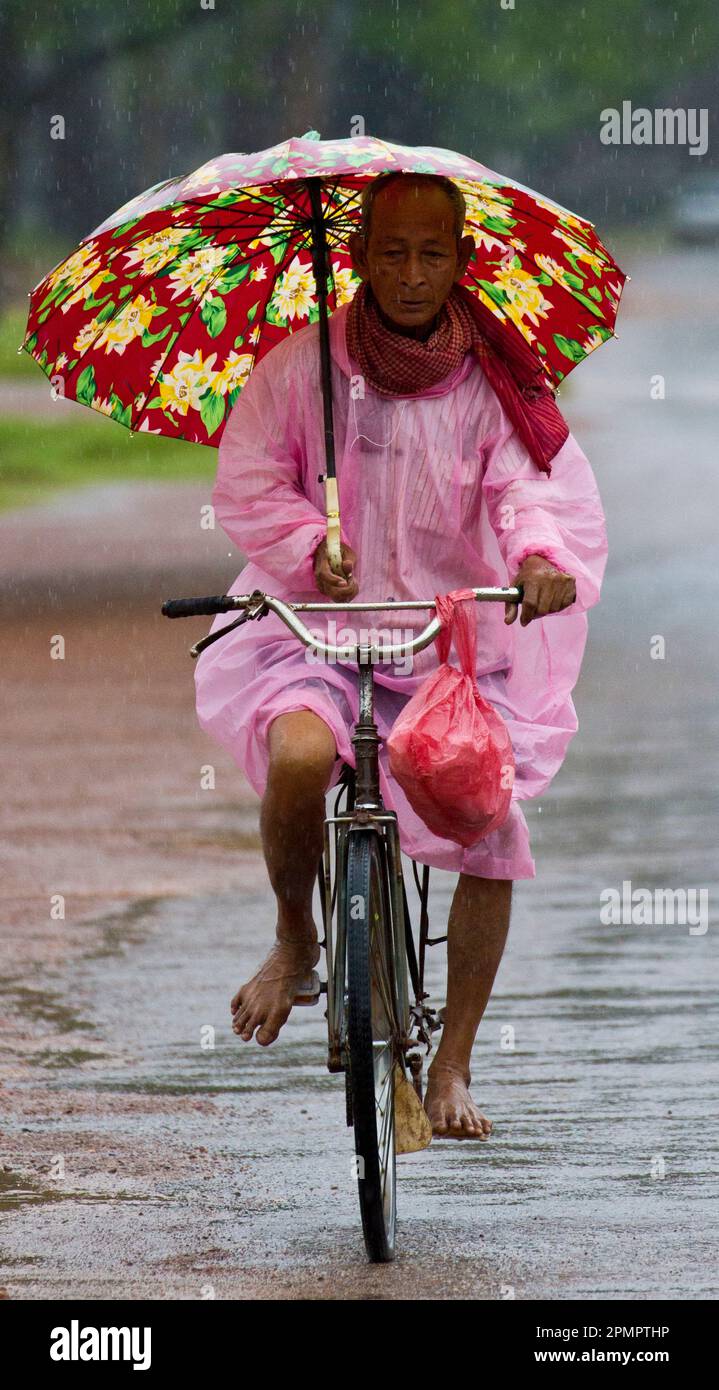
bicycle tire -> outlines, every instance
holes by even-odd
[[[394,1115],[394,1067],[399,1057],[397,1011],[388,884],[383,842],[376,829],[366,828],[350,831],[346,867],[346,890],[344,900],[347,952],[347,1043],[351,1108],[354,1130],[359,1200],[366,1251],[371,1262],[389,1262],[394,1258],[396,1238],[396,1173]]]

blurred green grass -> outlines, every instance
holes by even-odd
[[[216,472],[217,454],[215,450],[202,446],[133,433],[116,422],[92,417],[85,422],[54,424],[51,420],[2,415],[0,419],[0,510],[29,505],[46,499],[58,489],[97,482],[125,480],[212,481]]]
[[[0,413],[0,511],[43,501],[62,488],[116,480],[212,481],[217,468],[217,450],[146,434],[133,433],[117,423],[80,407],[59,405],[60,410],[71,410],[76,418],[54,422],[51,417]],[[0,381],[34,383],[49,392],[48,380],[26,352],[16,352],[25,330],[26,314],[22,307],[12,307],[0,317]]]
[[[41,369],[32,361],[27,353],[17,351],[24,337],[27,319],[27,310],[22,306],[13,306],[4,312],[0,320],[0,377],[24,378],[30,380],[36,379],[40,381],[42,377]]]

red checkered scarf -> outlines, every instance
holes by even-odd
[[[551,461],[568,437],[569,429],[557,406],[541,363],[518,333],[509,333],[481,301],[464,286],[455,285],[441,309],[435,331],[424,341],[389,329],[381,318],[369,283],[364,281],[351,302],[346,321],[346,348],[373,389],[386,396],[421,394],[454,372],[468,350],[475,352],[490,383],[520,437],[540,470],[551,474]]]

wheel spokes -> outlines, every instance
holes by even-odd
[[[382,1052],[380,1056],[375,1055],[375,1102],[378,1119],[377,1131],[378,1137],[378,1148],[383,1204],[386,1196],[387,1178],[392,1159],[393,1128],[394,1110],[393,1112],[394,1082],[391,1044],[381,1044]],[[388,1062],[384,1075],[380,1080],[378,1073],[380,1069],[379,1062]]]

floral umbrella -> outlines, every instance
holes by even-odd
[[[596,235],[593,224],[464,155],[430,147],[406,147],[368,136],[325,142],[313,131],[256,154],[225,154],[186,177],[164,181],[139,195],[104,222],[42,280],[32,293],[24,347],[64,396],[82,402],[133,429],[218,446],[229,413],[257,361],[288,333],[320,320],[328,478],[334,478],[326,314],[351,298],[359,283],[345,246],[348,235],[359,227],[361,189],[367,182],[388,171],[442,174],[458,183],[467,204],[466,232],[476,245],[462,282],[485,303],[508,333],[520,333],[535,351],[554,387],[596,347],[612,335],[625,277]],[[327,501],[336,523],[336,484]]]

